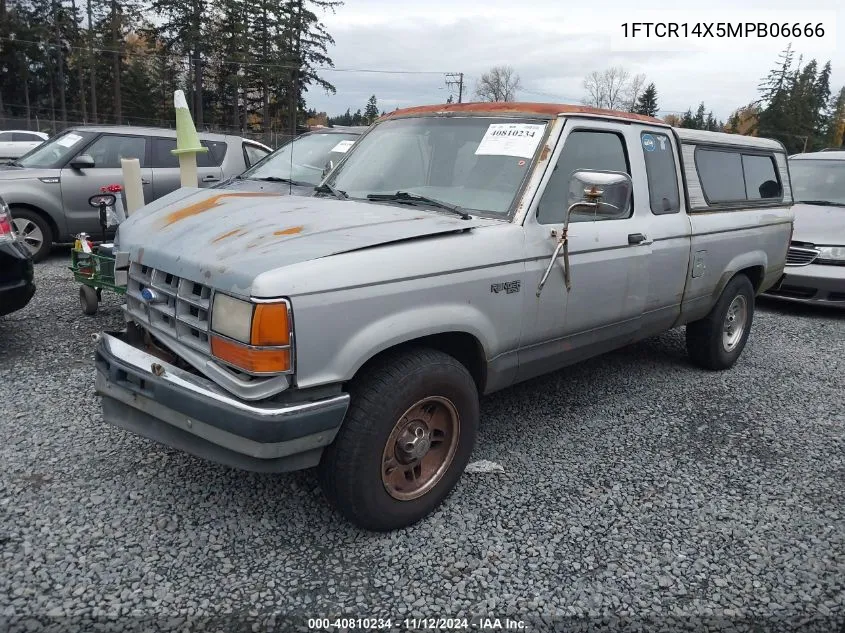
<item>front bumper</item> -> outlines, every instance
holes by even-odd
[[[310,468],[318,463],[324,447],[332,442],[342,422],[349,404],[349,394],[341,394],[311,401],[282,403],[269,401],[248,403],[235,398],[205,378],[180,369],[122,340],[121,333],[102,333],[96,344],[96,390],[101,395],[104,421],[153,440],[206,459],[241,469],[266,472],[277,472]]]
[[[765,292],[765,296],[802,303],[836,306],[845,308],[845,266],[841,266],[821,264],[810,264],[805,266],[791,266],[785,268],[785,275],[780,283]]]

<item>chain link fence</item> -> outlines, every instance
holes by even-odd
[[[67,128],[95,124],[88,122],[69,120],[65,123],[54,119],[35,116],[29,118],[13,116],[6,116],[0,113],[0,130],[23,130],[44,132],[51,136]],[[292,135],[288,132],[284,132],[273,130],[267,132],[247,130],[243,130],[233,126],[205,125],[198,128],[198,132],[214,133],[238,136],[263,143],[274,149],[279,147],[292,139]],[[130,117],[124,117],[122,125],[127,126],[157,127],[168,129],[175,129],[175,120],[151,119],[134,120]],[[112,123],[97,123],[96,125],[118,126]]]

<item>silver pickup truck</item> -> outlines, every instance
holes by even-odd
[[[181,189],[145,207],[121,225],[119,260],[128,276],[125,331],[100,334],[96,346],[97,385],[106,422],[205,458],[249,470],[280,471],[317,467],[325,495],[349,520],[368,529],[387,530],[409,525],[430,513],[451,492],[470,458],[479,421],[479,396],[685,324],[690,360],[708,370],[730,369],[742,352],[751,328],[756,296],[781,279],[792,228],[790,181],[784,147],[772,140],[672,128],[653,118],[565,105],[502,103],[441,105],[395,111],[372,127],[324,180],[313,198],[282,197],[268,193]]]

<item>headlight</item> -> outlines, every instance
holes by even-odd
[[[845,264],[845,246],[822,246],[818,247],[819,253],[816,263],[828,263]]]
[[[257,303],[245,301],[220,293],[215,293],[212,307],[211,324],[211,348],[213,356],[248,373],[261,375],[268,374],[290,373],[292,369],[292,337],[290,304],[285,300]]]

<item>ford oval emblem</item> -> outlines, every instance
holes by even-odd
[[[153,290],[149,288],[143,288],[140,294],[143,301],[148,304],[158,303],[163,301],[163,299],[158,293]]]

